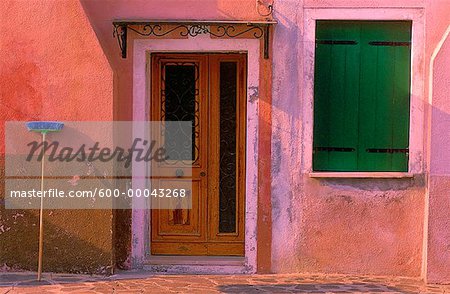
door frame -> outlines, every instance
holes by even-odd
[[[149,89],[150,75],[150,53],[247,53],[247,93],[246,106],[247,110],[246,123],[246,134],[245,153],[246,157],[245,170],[245,254],[241,265],[227,266],[226,261],[220,264],[200,266],[196,264],[180,266],[174,265],[173,270],[183,272],[190,271],[210,273],[216,272],[227,273],[255,273],[257,268],[257,221],[259,181],[258,177],[259,107],[258,93],[260,78],[260,41],[256,39],[223,39],[199,38],[194,39],[159,39],[155,40],[137,39],[133,41],[133,121],[145,121],[149,119],[150,113],[150,93]],[[150,253],[150,211],[145,199],[132,198],[133,207],[139,207],[132,210],[132,229],[131,262],[132,268],[143,268],[152,257]],[[141,162],[132,166],[132,173],[133,177],[132,182],[133,188],[137,189],[147,187],[146,179],[148,168],[146,162]],[[134,136],[142,136],[139,129],[133,129]]]

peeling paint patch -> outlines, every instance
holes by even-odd
[[[2,263],[4,264],[0,266],[0,272],[5,272],[12,271],[13,269],[13,268],[9,266],[5,263]]]
[[[24,214],[22,213],[15,213],[17,214],[13,214],[12,217],[15,219],[13,220],[17,220],[18,217],[24,217]]]
[[[280,138],[276,138],[274,143],[273,145],[274,151],[273,149],[272,160],[272,172],[273,176],[275,176],[279,174],[281,165],[281,156],[282,158],[281,151],[281,143],[279,139]]]
[[[335,195],[327,198],[326,201],[327,203],[332,202],[337,199],[339,199],[347,203],[348,204],[352,203],[353,201],[352,197],[348,195]]]
[[[273,197],[272,195],[272,222],[275,223],[275,221],[279,218],[281,214],[281,210],[280,206],[279,199],[278,197]],[[273,186],[272,187],[272,191],[274,191]],[[274,195],[274,193],[271,194]]]
[[[289,223],[293,223],[294,221],[294,217],[292,205],[293,198],[293,194],[292,191],[290,191],[288,192],[289,200],[289,206],[286,210],[288,215]]]
[[[250,86],[249,88],[248,86],[249,94],[249,99],[250,103],[253,103],[258,99],[259,95],[259,88],[256,86]]]

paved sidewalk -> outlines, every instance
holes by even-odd
[[[0,273],[0,293],[84,293],[450,293],[450,285],[425,285],[419,279],[405,278],[359,277],[335,275],[300,275],[296,274],[276,275],[153,275],[147,272],[127,272],[108,277],[61,274],[44,274],[44,280],[39,283],[35,280],[36,273]]]

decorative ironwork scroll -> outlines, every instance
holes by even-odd
[[[122,58],[126,58],[127,46],[127,25],[114,25],[113,37],[117,38],[118,44],[121,51],[121,54]]]
[[[199,70],[198,64],[194,62],[167,62],[162,64],[161,89],[161,121],[192,121],[192,132],[187,134],[183,128],[166,130],[164,129],[162,134],[165,139],[165,147],[168,156],[173,164],[180,162],[185,164],[194,165],[198,164],[199,156],[199,127],[200,123]],[[192,146],[190,153],[184,146]],[[176,146],[181,143],[183,146]]]
[[[122,58],[126,58],[127,54],[127,36],[128,30],[132,31],[137,34],[144,37],[152,37],[161,38],[170,36],[172,34],[177,34],[181,37],[196,37],[200,35],[208,34],[212,37],[217,38],[246,38],[263,39],[264,51],[264,59],[269,58],[269,27],[277,22],[273,21],[259,22],[196,22],[155,22],[118,21],[113,23],[114,28],[113,33],[113,37],[117,38],[118,43],[121,51]]]
[[[237,178],[236,174],[237,168],[237,137],[236,130],[238,129],[237,118],[237,62],[220,62],[220,146],[219,185],[219,233],[235,233],[237,229],[236,226],[237,206]]]

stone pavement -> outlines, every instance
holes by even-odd
[[[44,280],[39,283],[35,280],[36,273],[0,273],[0,293],[84,293],[450,293],[450,285],[425,285],[419,279],[409,278],[392,278],[334,275],[301,275],[297,274],[257,275],[155,275],[148,272],[125,272],[112,276],[106,277],[63,274],[44,274]]]

